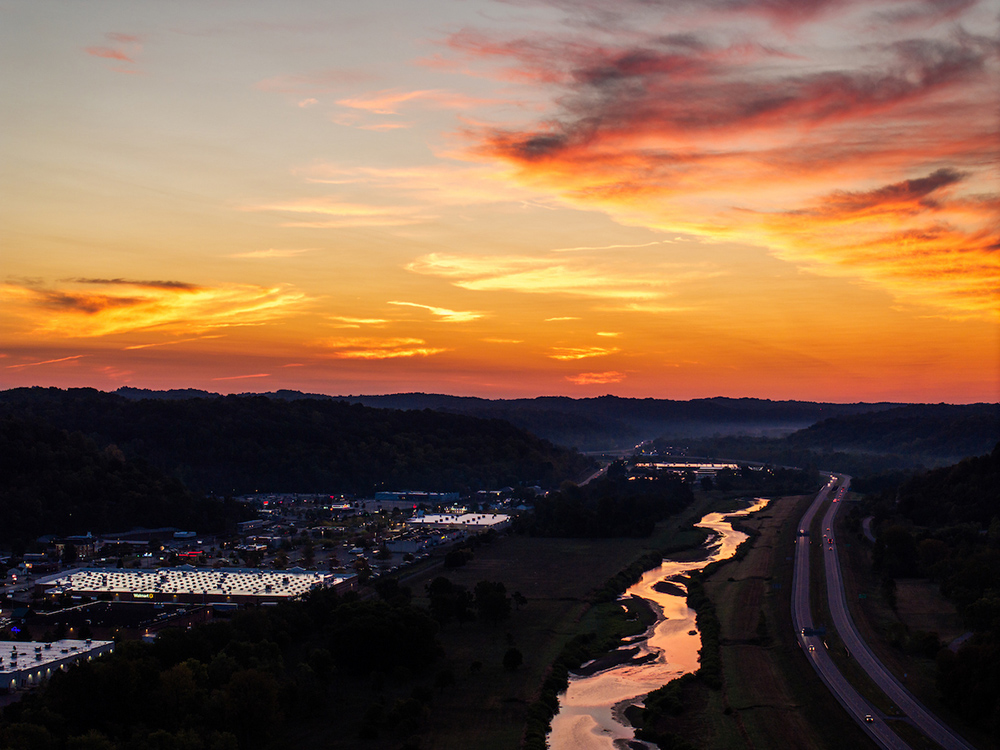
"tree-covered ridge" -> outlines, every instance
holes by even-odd
[[[968,458],[955,465],[936,469],[909,480],[900,487],[897,497],[899,512],[920,525],[938,527],[963,523],[975,523],[985,530],[1000,513],[1000,442],[990,454]]]
[[[590,462],[577,453],[561,449],[505,422],[430,411],[395,411],[330,400],[305,399],[289,401],[258,396],[231,396],[174,400],[152,399],[135,400],[90,389],[31,389],[14,389],[0,394],[0,411],[41,419],[66,430],[84,432],[100,445],[117,444],[126,457],[140,457],[183,482],[193,491],[223,494],[270,491],[369,493],[376,489],[423,488],[437,490],[475,489],[534,482],[553,484],[585,472]]]
[[[873,557],[874,569],[883,576],[883,587],[892,602],[896,578],[927,577],[940,583],[941,592],[954,602],[967,628],[975,634],[955,652],[941,647],[936,634],[909,633],[904,645],[937,657],[938,685],[946,702],[971,723],[992,734],[994,741],[1000,743],[1000,652],[1000,461],[1000,442],[990,453],[916,476],[900,485],[866,497],[862,508],[852,514],[855,525],[863,513],[874,513],[878,535]]]
[[[102,531],[125,530],[137,526],[153,527],[172,526],[222,531],[227,513],[234,514],[236,509],[221,502],[198,500],[175,478],[170,477],[140,461],[128,460],[114,444],[100,448],[89,438],[78,432],[68,433],[45,423],[6,416],[0,418],[0,545],[12,545],[18,550],[43,533],[70,535]]]
[[[925,404],[903,406],[884,411],[830,418],[788,436],[788,443],[793,446],[820,448],[858,452],[885,453],[925,458],[928,464],[943,458],[953,462],[969,456],[988,453],[1000,437],[1000,404],[973,404],[967,405]]]
[[[946,404],[904,406],[881,411],[830,418],[781,438],[727,436],[679,441],[675,435],[668,435],[654,442],[659,448],[683,444],[691,455],[733,458],[779,465],[835,470],[850,474],[857,478],[856,487],[863,491],[870,489],[866,485],[874,476],[890,473],[898,480],[918,470],[951,464],[971,455],[987,454],[1000,438],[1000,404],[944,405]],[[887,482],[872,483],[887,487]]]
[[[261,395],[284,400],[344,400],[373,407],[412,410],[428,409],[506,421],[555,443],[583,450],[604,450],[629,447],[652,436],[666,434],[682,437],[702,437],[720,434],[764,434],[776,431],[787,433],[833,416],[874,411],[895,406],[887,403],[847,404],[718,397],[684,401],[648,398],[626,398],[608,395],[594,398],[546,397],[510,399],[493,399],[426,393],[405,393],[382,395],[330,396],[282,390]],[[183,399],[218,395],[192,389],[155,391],[123,387],[116,392],[129,398]]]

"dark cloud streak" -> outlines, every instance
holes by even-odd
[[[646,134],[683,137],[697,132],[755,128],[786,129],[794,125],[811,126],[825,122],[864,118],[925,98],[940,89],[972,79],[982,73],[992,49],[980,39],[968,36],[948,42],[914,39],[887,45],[883,51],[890,59],[884,70],[824,71],[803,75],[777,73],[769,76],[745,69],[739,60],[726,60],[725,50],[689,45],[686,50],[648,45],[613,51],[598,45],[587,47],[575,41],[562,47],[544,47],[529,41],[487,45],[486,55],[513,55],[530,69],[568,70],[561,83],[569,94],[557,100],[562,112],[533,133],[498,129],[485,135],[485,151],[493,150],[509,158],[533,161],[575,147],[584,147],[602,138]]]
[[[928,209],[939,207],[937,202],[929,197],[931,194],[961,181],[965,175],[952,169],[942,168],[926,177],[902,181],[867,192],[835,192],[826,202],[826,209],[838,213],[857,213],[888,206],[898,206],[902,204],[913,204],[915,208]]]
[[[73,311],[92,315],[108,309],[133,307],[149,301],[141,298],[123,297],[114,297],[103,295],[85,295],[53,290],[38,291],[38,302],[41,306],[51,309]]]
[[[74,278],[66,280],[76,283],[95,285],[116,285],[165,290],[186,291],[192,292],[200,290],[204,287],[191,283],[169,280],[133,280],[121,278],[108,279],[96,278]]]

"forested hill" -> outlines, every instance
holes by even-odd
[[[70,433],[38,421],[21,419],[7,415],[0,419],[0,545],[19,551],[41,534],[63,535],[126,530],[136,526],[155,528],[170,526],[220,532],[228,521],[240,520],[238,504],[200,500],[192,496],[177,479],[169,477],[140,461],[126,460],[121,452],[112,446],[100,448],[90,439],[78,432]]]
[[[974,634],[955,653],[941,644],[937,634],[905,629],[894,636],[904,649],[922,651],[936,660],[936,682],[944,703],[992,738],[991,748],[1000,746],[1000,613],[1000,504],[996,488],[1000,487],[1000,441],[989,454],[975,457],[913,477],[899,486],[866,496],[859,507],[851,512],[856,525],[864,515],[874,515],[878,537],[873,556],[873,568],[883,579],[882,589],[894,600],[897,578],[929,578],[940,584],[940,591],[955,604],[966,628]]]
[[[655,436],[669,434],[679,437],[704,437],[723,434],[785,434],[811,425],[826,418],[893,408],[894,404],[843,404],[722,397],[682,401],[649,398],[643,399],[608,396],[592,398],[546,397],[496,400],[423,393],[334,397],[283,390],[262,395],[281,400],[318,399],[342,400],[374,407],[413,410],[427,409],[494,419],[502,419],[556,444],[594,451],[629,447]],[[131,398],[181,399],[213,395],[192,390],[150,391],[125,387],[118,394]]]
[[[926,404],[904,406],[884,411],[831,418],[788,436],[789,443],[798,446],[821,447],[828,450],[901,454],[925,459],[925,463],[954,462],[966,457],[988,453],[1000,438],[1000,404],[973,404],[967,405]]]
[[[692,454],[745,459],[792,466],[825,468],[852,474],[856,479],[853,485],[860,491],[871,491],[885,482],[872,483],[874,475],[884,475],[892,484],[917,470],[952,464],[966,457],[989,453],[1000,438],[1000,404],[980,404],[960,405],[932,404],[903,406],[871,413],[833,417],[781,438],[723,437],[688,441],[684,443]],[[667,435],[656,442],[664,446],[676,444],[676,436]]]
[[[398,411],[329,400],[303,399],[292,401],[255,396],[137,400],[89,389],[22,388],[0,392],[0,413],[39,420],[61,429],[81,432],[102,447],[115,444],[127,458],[139,458],[183,482],[192,492],[224,495],[260,491],[329,492],[368,493],[376,489],[410,489],[447,490],[485,488],[531,482],[553,485],[564,479],[576,479],[589,468],[589,460],[576,453],[555,446],[505,422],[430,411]]]

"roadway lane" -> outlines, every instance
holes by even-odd
[[[808,659],[822,680],[845,709],[859,725],[879,746],[888,750],[909,750],[909,746],[905,743],[880,719],[875,718],[878,714],[875,708],[856,691],[838,670],[826,650],[821,637],[803,635],[803,629],[814,628],[809,603],[809,570],[810,536],[797,536],[793,574],[792,609],[794,626]],[[808,531],[813,519],[838,481],[831,475],[829,481],[819,493],[802,518],[799,524],[800,531]],[[866,716],[873,717],[874,721],[866,721]]]
[[[823,545],[829,607],[834,626],[851,655],[897,707],[928,737],[947,750],[973,750],[973,747],[941,721],[915,698],[877,658],[857,631],[848,610],[835,541],[834,521],[850,483],[850,476],[836,475],[842,483],[822,520],[822,528],[829,541]]]

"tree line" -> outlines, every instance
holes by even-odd
[[[566,481],[560,489],[534,501],[534,512],[517,517],[515,530],[535,536],[591,538],[602,537],[643,537],[651,534],[657,522],[684,509],[694,500],[692,490],[683,477],[672,475],[631,477],[624,462],[620,461],[611,465],[601,478],[581,486]]]

